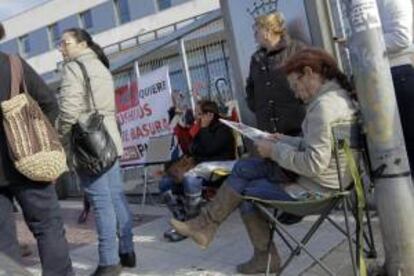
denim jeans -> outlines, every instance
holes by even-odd
[[[403,65],[401,66],[396,66],[391,69],[397,102],[399,110],[402,127],[409,161],[411,169],[413,169],[414,163],[414,129],[411,124],[414,120],[414,108],[413,110],[414,96],[413,90],[414,84],[414,70],[413,66],[409,65]]]
[[[161,194],[170,190],[175,194],[182,194],[190,196],[201,196],[202,191],[202,187],[204,182],[202,178],[190,175],[185,175],[183,181],[181,184],[176,184],[171,176],[163,176],[160,181],[159,184],[159,190]]]
[[[161,178],[161,179],[159,183],[159,188],[160,194],[162,194],[170,190],[171,190],[173,194],[183,194],[183,188],[181,184],[177,184],[171,176],[165,175]]]
[[[123,182],[120,169],[119,162],[116,162],[110,170],[98,177],[93,177],[84,175],[80,175],[81,182],[88,199],[92,206],[94,212],[95,220],[98,236],[99,265],[105,266],[110,265],[114,265],[119,263],[119,253],[126,253],[134,251],[132,228],[132,217],[123,189]],[[119,246],[117,242],[117,234],[119,238]]]
[[[231,175],[226,179],[226,184],[238,193],[246,196],[250,196],[270,200],[275,200],[292,201],[294,200],[289,194],[285,192],[282,186],[288,179],[279,168],[269,161],[257,158],[239,160],[234,166]],[[244,200],[239,207],[242,214],[244,214],[256,211],[253,204]]]
[[[173,178],[167,175],[164,175],[160,180],[159,184],[159,188],[160,194],[162,194],[170,190],[172,190],[173,186],[174,186],[174,182]]]
[[[16,232],[12,203],[13,197],[18,202],[22,209],[25,221],[36,240],[41,263],[43,276],[50,276],[61,275],[63,276],[74,275],[71,262],[59,205],[54,186],[35,183],[27,183],[23,184],[13,183],[10,186],[0,189],[0,251],[18,262],[20,261],[20,252]]]

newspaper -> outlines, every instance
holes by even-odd
[[[244,124],[240,122],[236,122],[223,119],[220,119],[221,122],[234,130],[238,132],[242,135],[254,141],[261,140],[267,140],[274,141],[274,140],[270,135],[269,133],[260,130]]]

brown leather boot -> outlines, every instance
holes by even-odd
[[[242,218],[247,230],[249,237],[254,249],[254,254],[250,260],[237,266],[238,273],[245,274],[254,274],[265,273],[267,268],[268,256],[268,243],[270,236],[270,230],[269,225],[265,219],[259,213],[255,212],[243,215],[242,214]],[[277,250],[273,242],[270,247],[271,258],[270,269],[270,273],[277,273],[280,268],[280,258]]]
[[[199,216],[186,222],[182,222],[175,219],[171,219],[171,224],[179,234],[192,238],[198,245],[204,249],[207,248],[213,239],[218,227],[239,204],[242,200],[241,195],[236,192],[225,184],[223,184],[217,192],[216,196],[202,209]]]

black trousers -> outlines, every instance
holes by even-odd
[[[21,257],[17,239],[12,200],[14,198],[18,202],[22,209],[24,218],[27,224],[37,241],[38,249],[42,267],[42,276],[52,276],[63,275],[61,276],[73,275],[72,263],[70,259],[68,245],[65,237],[65,233],[61,216],[60,209],[54,186],[34,183],[28,183],[26,184],[14,184],[0,189],[0,251],[19,262]]]
[[[413,66],[409,65],[403,65],[401,66],[392,67],[391,70],[396,96],[396,98],[399,110],[404,136],[408,157],[411,169],[412,171],[414,168],[414,127],[411,125],[414,121],[414,70]]]

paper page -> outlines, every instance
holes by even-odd
[[[274,140],[269,135],[269,133],[260,130],[249,126],[244,124],[240,122],[235,122],[223,119],[220,119],[221,122],[226,125],[235,130],[244,136],[254,141],[259,140],[264,140],[262,139],[269,140]]]

